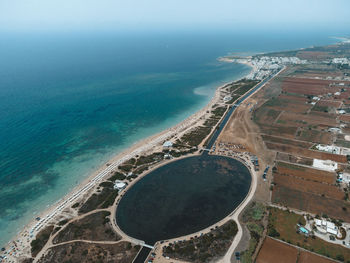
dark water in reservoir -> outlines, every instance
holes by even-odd
[[[230,158],[218,156],[204,155],[182,159],[159,168],[147,175],[134,185],[122,198],[118,207],[116,216],[118,225],[124,232],[133,237],[144,241],[148,244],[152,244],[159,240],[163,240],[177,237],[199,231],[221,220],[233,211],[243,200],[249,191],[251,180],[250,171],[240,162]]]

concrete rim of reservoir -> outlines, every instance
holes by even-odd
[[[255,193],[256,183],[253,185],[255,174],[251,167],[243,159],[231,156],[207,155],[207,158],[222,158],[222,160],[229,160],[235,162],[243,167],[249,175],[249,186],[241,199],[234,206],[226,215],[219,218],[212,223],[204,227],[188,233],[182,234],[160,239],[153,242],[148,245],[152,245],[161,241],[171,242],[172,240],[181,239],[185,239],[191,236],[198,235],[204,233],[209,232],[211,228],[221,225],[233,218],[232,217],[239,208],[241,208],[242,204],[249,202],[248,197],[251,197],[252,189]],[[129,234],[121,228],[119,224],[117,215],[120,207],[120,203],[125,197],[128,192],[135,187],[135,185],[139,184],[141,180],[145,180],[146,175],[152,174],[163,167],[168,167],[170,164],[175,163],[192,158],[196,158],[200,159],[204,155],[199,155],[195,154],[195,155],[181,157],[155,166],[141,177],[138,178],[132,182],[130,186],[123,191],[116,204],[112,215],[114,224],[118,229],[121,234],[134,243],[140,244],[144,244],[143,240],[136,238]],[[238,225],[239,227],[239,222],[236,222]]]

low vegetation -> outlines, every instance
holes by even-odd
[[[103,185],[102,191],[92,194],[86,202],[80,207],[79,212],[79,213],[83,214],[99,208],[107,208],[111,206],[114,202],[116,198],[118,195],[118,190],[114,189],[113,187],[113,183],[107,182],[105,182],[100,185],[101,186]]]
[[[224,255],[231,243],[237,232],[237,224],[232,220],[219,227],[213,229],[208,233],[191,239],[186,241],[178,242],[169,245],[163,248],[163,253],[167,256],[174,258],[192,262],[196,262],[200,263],[212,261],[214,259]]]
[[[104,262],[113,263],[111,262],[125,263],[129,263],[133,261],[137,254],[140,249],[140,246],[135,246],[128,242],[119,242],[115,244],[97,244],[82,242],[74,242],[65,244],[52,247],[48,251],[44,256],[40,258],[38,262],[41,263],[47,262],[54,263],[63,263],[86,262],[102,263]]]
[[[106,241],[113,241],[120,240],[121,237],[116,233],[114,232],[109,219],[110,212],[106,211],[102,211],[88,215],[78,220],[74,221],[70,223],[61,230],[54,239],[53,242],[55,244],[73,240],[83,240]]]
[[[255,252],[260,240],[263,235],[264,227],[263,222],[263,218],[266,213],[266,209],[264,205],[260,203],[252,202],[247,208],[244,212],[242,218],[243,223],[246,225],[250,233],[250,237],[248,249],[242,252],[241,253],[241,263],[249,263],[253,262],[253,256]]]
[[[48,226],[42,230],[36,235],[36,239],[34,239],[31,243],[31,253],[34,258],[41,250],[45,245],[49,239],[54,228],[55,227],[51,225],[49,226]]]

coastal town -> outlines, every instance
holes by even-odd
[[[336,45],[244,57],[230,56],[218,59],[224,63],[242,63],[251,66],[252,70],[246,78],[219,87],[210,103],[204,108],[176,126],[149,138],[111,160],[95,174],[43,214],[35,218],[2,252],[0,262],[74,262],[81,257],[92,262],[99,260],[123,262],[231,262],[255,262],[259,263],[290,262],[350,262],[350,205],[349,201],[350,181],[350,44],[342,42]],[[150,244],[127,235],[118,226],[115,216],[118,204],[125,193],[142,178],[159,167],[183,158],[203,154],[229,157],[240,161],[250,170],[252,181],[248,195],[226,218],[198,232]],[[209,251],[204,257],[195,251],[202,247]],[[226,237],[225,231],[232,234]]]

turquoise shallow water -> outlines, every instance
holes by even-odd
[[[288,36],[276,39],[275,34],[236,35],[231,32],[209,33],[119,35],[103,33],[70,35],[66,34],[27,35],[1,34],[0,39],[0,200],[2,206],[0,213],[0,244],[4,244],[25,224],[41,211],[64,195],[112,156],[139,140],[178,123],[205,105],[210,99],[216,87],[223,83],[243,76],[249,72],[249,68],[243,65],[219,63],[216,57],[233,52],[256,52],[288,49],[333,42],[324,35]]]

